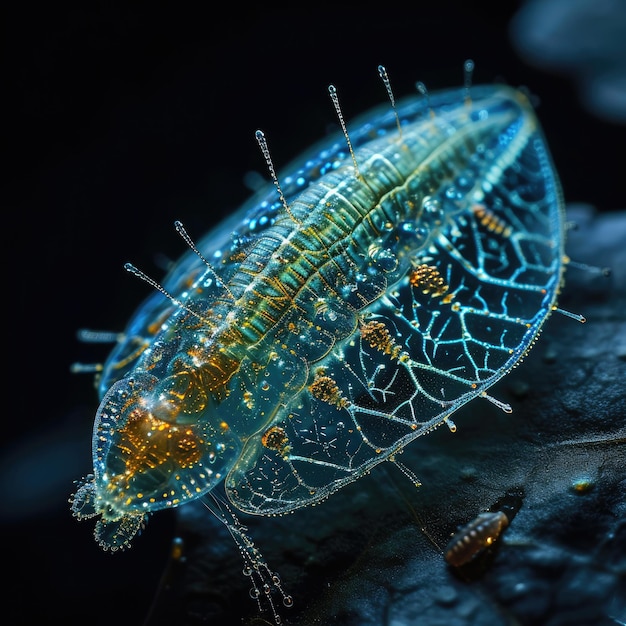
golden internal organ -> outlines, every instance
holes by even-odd
[[[397,345],[391,336],[385,324],[377,321],[370,321],[361,325],[360,329],[362,338],[369,346],[385,354],[390,355],[392,359],[397,358],[401,350],[400,346]]]
[[[173,425],[157,418],[149,411],[138,408],[131,412],[125,425],[119,429],[119,448],[125,467],[124,473],[113,477],[115,483],[126,482],[126,487],[133,477],[167,464],[182,469],[190,468],[199,462],[206,447],[206,442],[189,427]]]
[[[309,388],[310,393],[317,399],[340,408],[347,406],[348,402],[342,395],[336,382],[333,378],[325,375],[322,368],[317,373]]]
[[[276,426],[273,426],[264,433],[261,440],[264,447],[276,450],[281,453],[283,453],[287,450],[288,438],[284,429]]]
[[[440,297],[447,293],[449,288],[444,279],[437,268],[438,267],[422,264],[413,269],[409,278],[411,286],[418,288],[423,294],[435,297]],[[451,294],[448,299],[452,298]]]

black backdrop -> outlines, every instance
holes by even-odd
[[[286,9],[238,6],[202,9],[163,4],[88,3],[74,7],[64,3],[14,6],[6,12],[3,69],[5,180],[2,186],[5,252],[5,400],[0,482],[5,551],[3,567],[10,581],[7,600],[14,624],[59,619],[66,624],[105,624],[126,605],[124,623],[141,623],[164,564],[175,519],[169,512],[156,516],[131,552],[113,557],[100,553],[91,538],[91,525],[72,521],[65,501],[75,479],[90,471],[90,429],[97,402],[90,376],[69,374],[74,361],[96,361],[106,356],[106,347],[81,345],[75,338],[78,327],[119,330],[150,288],[122,270],[128,259],[159,279],[159,257],[175,258],[186,248],[172,227],[179,218],[195,238],[248,197],[243,175],[250,171],[266,172],[253,132],[263,128],[278,169],[337,124],[326,86],[336,84],[347,120],[386,100],[376,67],[385,63],[397,97],[413,92],[417,79],[433,89],[460,84],[464,59],[475,59],[475,83],[499,81],[526,86],[540,98],[539,114],[561,176],[567,201],[592,203],[602,211],[618,209],[623,201],[625,127],[590,114],[581,104],[574,81],[567,75],[528,65],[511,44],[510,23],[522,3],[442,2],[414,2],[408,11],[400,6],[308,6]]]

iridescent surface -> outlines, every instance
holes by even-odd
[[[350,155],[342,135],[313,151],[279,176],[288,211],[271,184],[232,218],[197,244],[210,266],[190,250],[162,283],[180,306],[156,293],[139,310],[105,366],[100,386],[103,399],[96,417],[93,443],[94,473],[81,484],[71,506],[78,517],[101,516],[95,531],[101,546],[115,550],[126,546],[149,512],[179,505],[207,494],[223,481],[231,502],[242,512],[266,514],[284,513],[321,500],[402,449],[408,442],[446,422],[453,428],[451,413],[481,395],[521,360],[554,306],[563,273],[563,212],[559,185],[534,114],[525,94],[501,85],[449,91],[399,102],[400,134],[391,106],[371,113],[348,129],[355,154]]]

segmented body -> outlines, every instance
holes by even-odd
[[[518,487],[508,491],[486,511],[480,513],[473,519],[457,529],[444,550],[444,555],[446,562],[467,580],[474,579],[482,573],[490,560],[494,555],[494,549],[500,540],[503,533],[513,521],[522,505],[524,497],[524,488]]]
[[[389,105],[350,127],[351,154],[342,135],[330,139],[279,176],[287,209],[271,183],[229,220],[197,244],[210,266],[190,250],[162,282],[173,301],[156,292],[138,311],[104,368],[100,384],[102,399],[93,430],[94,475],[85,479],[72,500],[77,517],[100,516],[95,535],[104,548],[124,548],[151,511],[177,506],[207,494],[223,483],[231,503],[242,512],[278,515],[321,500],[446,421],[456,409],[480,395],[515,366],[530,347],[555,304],[563,273],[563,209],[559,184],[533,110],[524,93],[501,85],[443,92],[397,103],[401,132]]]
[[[503,531],[509,524],[509,519],[503,511],[482,512],[473,520],[456,533],[445,550],[445,560],[454,567],[460,567],[469,563],[485,550],[494,545]]]

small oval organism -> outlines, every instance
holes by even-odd
[[[493,555],[492,550],[496,545],[504,531],[510,524],[522,505],[524,495],[523,490],[520,488],[509,491],[488,510],[480,513],[472,520],[457,530],[450,540],[444,551],[444,558],[451,567],[459,569],[467,577],[476,577],[486,565],[486,557]]]
[[[397,454],[406,444],[445,423],[452,425],[451,414],[474,398],[488,398],[508,412],[510,407],[489,397],[487,390],[521,361],[555,306],[564,271],[564,217],[561,187],[536,116],[525,92],[504,85],[470,86],[429,94],[420,82],[417,95],[395,102],[385,69],[379,69],[391,101],[346,127],[334,86],[330,92],[342,129],[276,176],[264,133],[256,134],[272,180],[238,212],[195,244],[179,222],[175,226],[190,248],[159,284],[129,264],[126,268],[157,288],[134,314],[99,374],[100,402],[93,429],[93,472],[80,482],[71,500],[72,513],[80,519],[95,517],[95,538],[103,548],[114,551],[128,547],[151,513],[202,498],[230,529],[246,562],[244,569],[253,580],[253,597],[272,598],[271,589],[281,591],[285,605],[292,603],[236,519],[236,511],[260,515],[282,514],[319,502]],[[485,542],[504,521],[496,514],[478,521],[474,530]]]
[[[445,560],[454,567],[459,567],[467,564],[486,549],[494,545],[502,532],[509,524],[509,520],[506,514],[500,511],[481,513],[455,534],[445,551]]]

